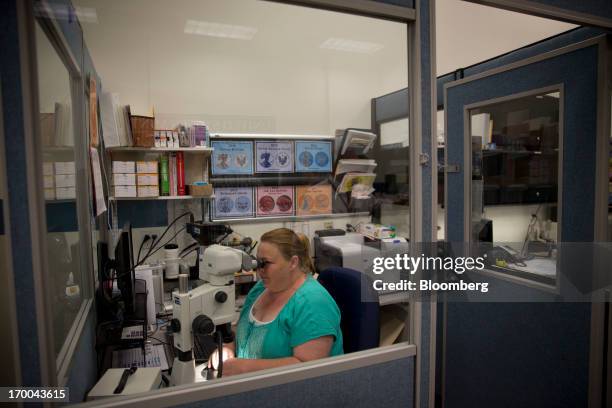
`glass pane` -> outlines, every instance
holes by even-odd
[[[445,124],[445,119],[444,110],[437,111],[437,130],[436,134],[437,144],[437,219],[437,239],[442,241],[445,237],[445,210],[444,206],[445,200],[445,176],[444,172],[445,158],[445,136],[444,132]]]
[[[472,165],[472,242],[492,242],[486,252],[486,262],[490,267],[515,275],[554,285],[556,274],[556,246],[558,226],[557,214],[558,202],[558,163],[560,139],[559,130],[559,92],[544,92],[470,110]]]
[[[175,184],[166,189],[156,178],[148,186],[149,199],[170,198],[161,217],[141,215],[158,203],[138,199],[141,188],[122,189],[118,181],[127,170],[116,170],[110,191],[128,190],[116,204],[120,228],[128,217],[121,216],[132,209],[134,251],[138,260],[151,265],[164,259],[163,243],[167,240],[187,250],[181,262],[188,267],[195,265],[197,252],[187,248],[194,243],[192,236],[182,231],[187,217],[180,219],[160,243],[151,244],[150,235],[162,236],[165,226],[186,210],[193,211],[195,220],[208,218],[231,226],[235,233],[223,243],[258,242],[265,232],[282,226],[308,235],[318,272],[329,266],[351,266],[340,257],[322,254],[319,238],[343,228],[347,233],[327,243],[327,248],[376,247],[380,254],[380,238],[366,238],[364,226],[374,223],[390,224],[395,235],[409,236],[409,171],[408,118],[388,123],[380,132],[372,126],[372,99],[408,87],[408,24],[279,3],[248,0],[225,0],[160,2],[152,9],[146,1],[107,1],[75,0],[76,7],[95,9],[96,21],[82,21],[85,40],[103,84],[102,100],[107,91],[118,108],[129,105],[132,115],[149,115],[155,111],[153,141],[157,130],[161,144],[173,130],[188,136],[184,147],[204,144],[215,149],[208,156],[194,151],[184,152],[184,162],[175,154],[122,148],[130,143],[119,137],[109,155],[112,161],[158,161],[161,175],[181,161],[187,183],[205,180],[214,186],[214,200],[174,200],[179,194]],[[344,164],[349,173],[368,173],[351,178],[338,169],[341,159],[363,161]],[[249,283],[238,287],[237,306],[242,305]],[[364,133],[374,135],[373,146],[363,146]],[[351,257],[360,261],[361,249],[353,249]],[[167,286],[177,286],[176,279],[166,281]],[[106,133],[102,140],[110,146],[111,139]],[[115,243],[109,242],[111,254]],[[359,263],[360,272],[367,268]]]
[[[409,118],[403,118],[397,120],[386,122],[380,124],[380,144],[375,151],[378,164],[376,182],[376,197],[380,205],[380,223],[384,225],[393,226],[396,230],[397,235],[403,237],[409,237],[410,202],[409,175],[410,162],[409,137]]]
[[[43,153],[43,172],[47,222],[47,272],[50,276],[55,350],[57,356],[65,342],[81,304],[82,281],[79,254],[79,232],[76,205],[76,178],[73,118],[70,79],[68,71],[40,26],[36,22],[36,50],[37,54],[40,114],[40,142]]]
[[[608,156],[609,154],[608,163],[608,222],[608,241],[612,241],[612,131],[611,131],[608,148]]]

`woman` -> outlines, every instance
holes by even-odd
[[[309,240],[303,235],[299,236],[289,229],[281,228],[267,232],[263,235],[256,254],[260,265],[257,271],[260,279],[247,296],[238,322],[235,344],[229,344],[226,359],[223,365],[223,376],[232,375],[281,366],[342,354],[342,334],[340,328],[340,312],[332,297],[311,275],[314,269],[309,254]]]

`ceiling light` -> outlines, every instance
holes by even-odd
[[[375,43],[352,40],[348,39],[336,38],[329,38],[320,45],[320,48],[340,51],[360,53],[373,53],[378,51],[382,49],[383,45]]]
[[[49,4],[46,6],[42,3],[36,3],[34,11],[35,16],[46,18],[52,13],[52,16],[60,20],[72,21],[77,20],[81,23],[92,23],[97,24],[98,22],[96,9],[94,8],[77,7],[73,8],[66,4]]]
[[[222,24],[218,23],[191,20],[187,20],[184,30],[185,34],[190,34],[232,39],[248,40],[252,40],[257,32],[256,28],[244,26]]]

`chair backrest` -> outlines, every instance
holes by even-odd
[[[378,294],[372,287],[372,281],[370,277],[358,271],[352,269],[339,267],[331,267],[322,271],[317,280],[325,287],[336,302],[341,312],[341,328],[344,340],[343,347],[345,353],[359,351],[379,346],[380,330],[380,324]]]

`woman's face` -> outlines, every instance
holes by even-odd
[[[268,242],[261,242],[258,247],[257,255],[257,259],[263,261],[265,266],[257,269],[258,276],[262,280],[265,287],[272,292],[278,292],[288,289],[294,282],[297,271],[298,261],[296,255],[290,260],[286,260],[282,255],[277,246]]]

